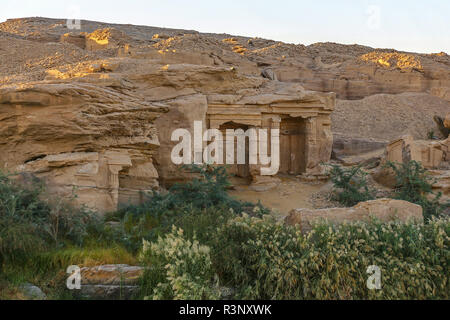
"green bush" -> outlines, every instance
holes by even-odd
[[[80,244],[87,235],[89,227],[97,224],[98,222],[95,214],[85,209],[75,209],[70,200],[54,199],[46,196],[43,186],[36,182],[24,186],[16,182],[7,175],[0,173],[0,269],[4,261],[22,261],[47,248],[60,246],[65,241]]]
[[[449,247],[450,219],[431,220],[429,224],[403,224],[397,223],[383,224],[375,221],[369,224],[358,223],[334,227],[329,225],[317,225],[308,236],[301,235],[298,229],[273,222],[269,219],[258,219],[243,216],[235,218],[218,230],[215,237],[215,245],[211,246],[214,269],[219,276],[222,284],[235,288],[237,292],[235,298],[242,299],[449,299]],[[381,269],[382,290],[368,290],[366,283],[368,277],[367,268],[371,265],[377,265]]]
[[[167,234],[153,243],[148,242],[144,240],[143,247],[140,258],[142,264],[147,266],[143,280],[143,290],[142,294],[149,294],[144,298],[155,300],[182,300],[191,299],[196,300],[215,299],[219,299],[219,292],[216,286],[213,285],[213,273],[209,247],[199,244],[194,235],[193,241],[185,239],[182,229],[178,229],[173,227],[171,232]]]
[[[20,187],[11,181],[8,176],[0,173],[0,269],[6,259],[13,261],[24,258],[28,252],[33,252],[41,250],[45,247],[46,243],[42,237],[44,230],[39,222],[44,218],[49,209],[48,206],[39,199],[39,195],[41,192],[40,188],[36,187],[28,189]]]
[[[353,206],[361,202],[375,199],[374,191],[369,188],[366,179],[367,174],[362,170],[361,166],[356,166],[346,169],[336,165],[333,165],[330,171],[331,180],[334,188],[334,199],[345,206]]]
[[[422,206],[424,217],[428,219],[433,216],[439,216],[449,204],[445,205],[440,204],[441,193],[435,194],[432,189],[432,186],[436,181],[431,177],[421,163],[415,161],[411,161],[406,163],[398,163],[388,162],[385,166],[393,170],[395,174],[396,181],[396,185],[393,197],[397,199],[408,201]]]
[[[108,219],[121,222],[120,230],[112,235],[118,241],[122,241],[131,251],[136,251],[140,248],[142,239],[152,241],[170,231],[173,225],[186,230],[208,230],[208,226],[215,225],[216,220],[220,221],[224,214],[228,216],[239,214],[244,211],[253,212],[256,216],[269,212],[262,205],[239,201],[228,195],[227,190],[229,183],[225,167],[216,167],[206,165],[202,166],[187,166],[192,171],[200,176],[191,181],[174,185],[167,193],[152,192],[143,204],[128,207],[109,215]],[[206,232],[200,231],[201,235]]]

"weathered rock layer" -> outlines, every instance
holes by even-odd
[[[176,142],[171,141],[171,133],[178,128],[186,128],[192,133],[194,120],[202,120],[205,129],[218,129],[224,132],[228,129],[280,129],[280,172],[289,174],[318,175],[322,173],[321,163],[330,160],[334,133],[339,135],[338,141],[355,141],[353,153],[359,148],[365,149],[386,144],[400,133],[412,133],[415,138],[424,138],[433,127],[433,116],[444,117],[450,107],[448,98],[450,58],[446,53],[427,55],[325,43],[308,46],[287,44],[269,40],[139,26],[117,25],[81,20],[81,30],[69,30],[64,19],[28,18],[10,20],[0,24],[0,167],[9,171],[31,173],[48,184],[50,191],[66,195],[77,192],[79,202],[102,211],[114,210],[121,204],[140,201],[143,192],[186,178],[171,161],[171,151]],[[233,174],[251,178],[258,188],[263,180],[259,174],[262,164],[232,167]],[[331,117],[338,95],[337,112]],[[357,143],[371,138],[373,143]],[[336,153],[344,150],[335,144]],[[359,102],[345,100],[365,98]],[[397,96],[391,94],[411,92]]]

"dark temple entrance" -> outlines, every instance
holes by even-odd
[[[306,126],[305,119],[301,118],[285,117],[287,118],[282,118],[280,126],[280,173],[296,175],[306,172]]]

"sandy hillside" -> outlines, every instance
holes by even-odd
[[[210,34],[187,30],[178,30],[144,26],[121,25],[81,20],[81,30],[68,30],[64,19],[26,18],[9,20],[0,24],[0,85],[28,81],[44,80],[49,69],[75,70],[84,64],[118,56],[122,47],[127,46],[129,55],[139,59],[151,52],[170,55],[179,55],[180,62],[230,66],[237,67],[241,72],[257,76],[269,69],[275,78],[282,81],[301,83],[306,89],[326,92],[332,91],[337,93],[338,101],[333,117],[333,131],[352,137],[369,137],[382,140],[395,139],[399,134],[410,133],[417,138],[426,138],[429,131],[438,132],[432,119],[434,115],[444,116],[450,109],[450,58],[446,53],[424,54],[401,52],[390,49],[378,49],[357,45],[344,45],[333,43],[318,43],[309,46],[290,44],[272,40],[234,36],[225,34]],[[96,40],[107,39],[116,45],[100,50],[92,50],[77,44],[79,37],[89,37]]]

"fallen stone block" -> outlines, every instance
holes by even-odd
[[[81,269],[81,289],[76,291],[75,290],[75,295],[87,299],[110,300],[115,300],[120,299],[125,300],[130,299],[139,292],[139,280],[144,271],[144,267],[135,266],[131,266],[123,264],[119,264],[115,265],[106,265],[91,267],[85,267]]]
[[[131,266],[123,264],[119,264],[117,265],[105,265],[93,267],[85,267],[81,269],[81,283],[87,285],[94,285],[98,284],[105,285],[132,285],[137,283],[139,279],[142,275],[144,271],[144,267],[135,266]]]
[[[421,206],[403,200],[385,199],[380,199],[376,200],[364,202],[350,208],[333,208],[313,210],[309,209],[295,209],[290,212],[289,216],[285,218],[285,224],[294,226],[298,225],[304,233],[311,231],[314,224],[325,221],[334,225],[361,221],[365,222],[369,222],[374,218],[384,222],[388,222],[397,220],[403,222],[423,222],[423,210]]]

